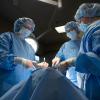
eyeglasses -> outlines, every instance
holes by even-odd
[[[69,29],[71,30],[66,30],[67,33],[75,30],[73,29]]]

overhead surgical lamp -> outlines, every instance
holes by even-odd
[[[39,1],[53,5],[58,6],[58,8],[61,8],[62,6],[62,0],[56,0],[58,1],[50,0],[37,0]]]
[[[55,30],[59,33],[64,33],[65,31],[65,26],[58,26],[60,27],[55,27]]]

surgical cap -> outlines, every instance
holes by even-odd
[[[71,30],[75,30],[78,34],[79,32],[79,31],[77,23],[73,21],[70,22],[69,21],[66,25],[65,23],[65,29],[66,33],[70,31]]]
[[[75,16],[74,17],[76,21],[79,21],[81,18],[86,17],[100,17],[100,4],[98,3],[83,3],[78,9],[76,12]]]
[[[14,32],[19,32],[22,27],[26,27],[27,25],[31,25],[31,30],[33,33],[35,26],[35,24],[33,20],[29,18],[24,17],[22,18],[17,19],[14,23]]]

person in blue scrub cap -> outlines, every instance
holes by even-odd
[[[34,31],[35,25],[35,24],[33,20],[29,18],[24,17],[22,18],[18,18],[14,23],[14,32],[6,32],[1,34],[0,37],[0,96],[2,95],[13,86],[21,81],[26,80],[28,79],[31,74],[32,70],[34,70],[38,67],[48,67],[48,64],[45,62],[39,63],[37,63],[33,60],[35,60],[35,54],[34,49],[24,40]]]
[[[91,23],[92,19],[90,18],[99,17],[100,15],[100,9],[97,8],[99,8],[99,4],[98,3],[92,4],[94,3],[89,4],[89,2],[86,7],[85,4],[85,3],[81,5],[77,11],[74,17],[76,21],[77,21],[81,24],[79,24],[79,28],[84,32],[88,29],[87,28]],[[85,18],[85,19],[84,20],[84,18]]]
[[[84,79],[82,83],[84,86],[85,93],[86,95],[89,99],[90,100],[100,100],[100,4],[98,3],[85,3],[81,5],[77,11],[75,15],[76,22],[77,21],[78,21],[80,25],[80,29],[84,31],[85,33],[82,39],[81,45],[80,48],[79,55],[76,61],[76,70],[81,73],[84,73]]]
[[[78,53],[80,45],[80,30],[79,30],[76,22],[72,21],[70,22],[68,22],[65,26],[66,36],[70,38],[71,40],[67,42],[66,42],[62,45],[60,49],[57,53],[55,57],[52,61],[52,66],[56,65],[60,63],[60,61],[64,61],[69,59],[73,57],[76,57]],[[65,73],[68,79],[69,78],[75,85],[79,85],[77,83],[77,71],[76,73],[74,65],[70,65],[68,66],[73,66],[67,70],[67,73],[66,73]],[[66,72],[66,70],[64,71]]]
[[[74,58],[69,61],[64,62],[63,61],[62,66],[68,66],[69,62],[70,64],[74,62],[76,63],[76,71],[78,71],[78,72],[83,74],[82,81],[83,79],[82,83],[84,91],[86,95],[89,99],[90,100],[100,100],[100,4],[98,3],[83,3],[78,9],[75,15],[75,18],[78,23],[82,25],[83,28],[85,26],[84,34],[82,38],[79,52],[79,56],[76,58]]]

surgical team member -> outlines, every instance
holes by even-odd
[[[68,59],[72,57],[76,57],[78,53],[80,46],[80,32],[78,28],[77,23],[73,21],[70,21],[72,22],[68,22],[65,26],[65,29],[67,37],[69,37],[71,40],[67,42],[66,42],[62,45],[60,49],[53,60],[52,61],[52,65],[56,65],[57,64],[61,61],[67,60]],[[67,78],[69,78],[76,86],[77,84],[77,71],[76,73],[74,65],[69,65],[71,66],[72,66],[72,67],[68,69],[66,74]]]
[[[32,19],[24,17],[22,18],[17,19],[14,23],[14,32],[6,32],[1,34],[0,37],[0,96],[2,95],[9,89],[14,85],[18,83],[23,80],[27,80],[31,74],[32,71],[31,70],[33,67],[34,66],[32,61],[34,61],[35,57],[35,53],[33,48],[25,41],[25,38],[29,36],[34,30],[35,26],[35,24]],[[36,64],[35,62],[35,66],[42,67],[46,67],[49,65],[46,62],[44,63]]]
[[[80,47],[79,56],[76,58],[78,59],[74,58],[70,59],[70,61],[66,61],[62,63],[61,62],[62,67],[67,66],[72,63],[76,60],[76,72],[77,71],[84,74],[84,79],[82,83],[82,84],[84,83],[85,88],[84,88],[86,96],[90,99],[88,100],[100,100],[100,4],[96,3],[85,3],[81,5],[78,9],[75,15],[75,19],[80,23],[80,27],[85,33],[82,39]]]
[[[77,11],[75,15],[75,19],[80,23],[80,29],[82,29],[85,33],[84,38],[83,36],[80,48],[79,56],[76,61],[76,70],[82,73],[85,73],[84,80],[85,92],[87,96],[89,99],[90,100],[100,100],[100,4],[96,3],[84,3],[86,4],[82,4]]]

